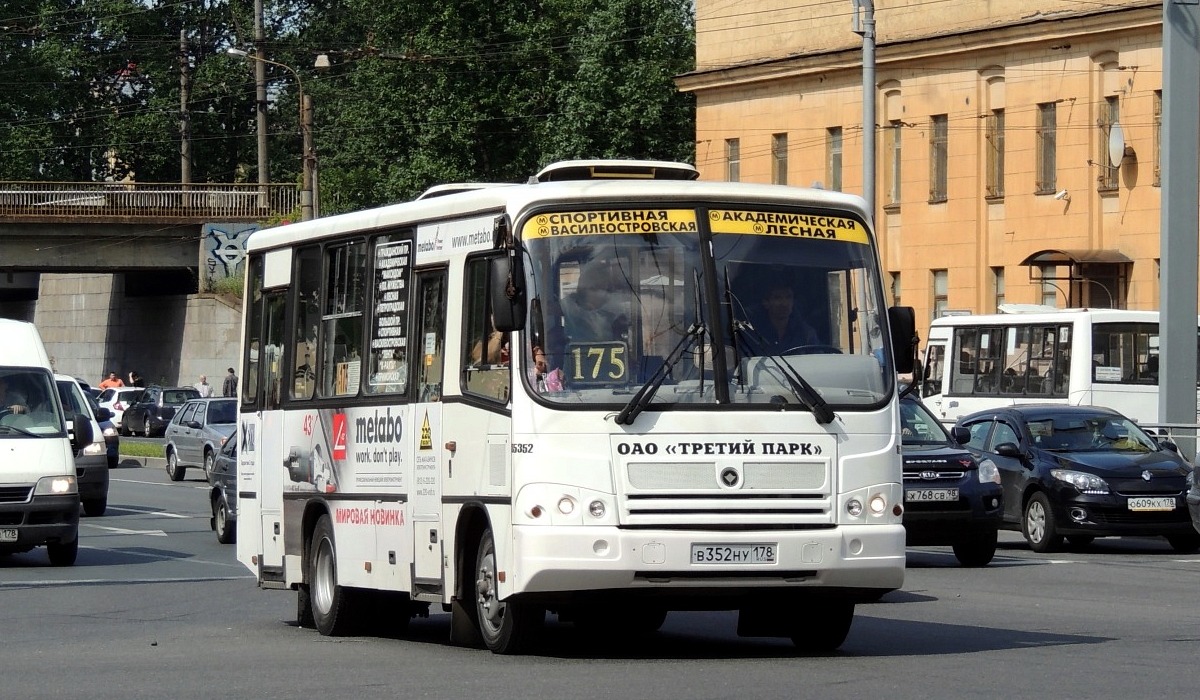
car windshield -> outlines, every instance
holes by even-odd
[[[60,437],[66,434],[63,416],[53,378],[48,371],[35,368],[9,367],[0,367],[0,439],[27,437]]]
[[[943,445],[949,442],[950,438],[942,424],[924,406],[913,400],[905,400],[900,403],[902,430],[902,441],[904,445]]]
[[[526,376],[527,386],[548,401],[566,404],[621,407],[639,393],[651,396],[644,403],[706,406],[726,402],[773,410],[809,407],[815,402],[802,385],[806,382],[834,409],[875,407],[889,394],[894,379],[887,345],[883,296],[874,272],[876,264],[865,226],[853,219],[764,206],[771,211],[666,209],[537,213],[522,226],[530,288],[529,344],[523,349],[525,366],[543,368]],[[712,249],[701,244],[696,221],[706,221],[712,232]],[[725,386],[714,384],[723,375]]]
[[[1124,417],[1110,414],[1077,415],[1047,417],[1027,421],[1027,426],[1035,445],[1043,449],[1061,452],[1086,451],[1121,452],[1152,452],[1158,449],[1158,444],[1132,421]]]
[[[236,403],[234,399],[211,401],[207,409],[207,424],[231,424],[236,423],[237,418],[236,413]]]

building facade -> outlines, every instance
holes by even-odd
[[[946,0],[875,0],[876,59],[875,199],[877,228],[895,302],[916,307],[919,324],[947,312],[990,313],[1003,303],[1157,309],[1159,297],[1160,193],[1163,57],[1161,0],[1114,0],[1102,4],[1062,0]],[[679,88],[696,95],[697,165],[703,179],[770,182],[863,193],[862,37],[855,33],[853,0],[747,0],[741,3],[697,0],[697,70],[678,79]]]

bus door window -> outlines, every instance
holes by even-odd
[[[416,383],[418,402],[439,402],[442,396],[446,318],[446,274],[444,270],[419,273],[417,283],[418,315],[416,326],[420,331],[416,340],[420,343],[421,360],[416,371]]]
[[[318,336],[320,321],[321,254],[319,246],[314,245],[298,249],[295,255],[294,291],[296,295],[295,316],[295,328],[293,341],[291,399],[311,399],[314,393],[315,387]]]
[[[357,395],[360,386],[363,336],[363,312],[365,304],[366,244],[360,240],[326,247],[325,302],[323,312],[321,371],[320,378],[323,396],[338,396]]]
[[[1030,375],[1030,344],[1031,329],[1027,326],[1015,326],[1006,329],[1006,334],[1004,350],[1004,367],[999,388],[1001,394],[1010,395],[1024,395],[1027,391],[1027,382],[1034,380]]]
[[[1003,364],[1004,329],[994,328],[980,329],[977,362],[978,370],[975,379],[975,393],[990,394],[996,392],[999,387]]]
[[[465,307],[463,342],[463,389],[467,392],[507,403],[511,385],[509,336],[496,330],[493,325],[490,313],[490,270],[489,259],[481,257],[468,261],[466,272]]]
[[[372,309],[368,349],[369,359],[366,392],[374,394],[399,394],[407,391],[409,373],[408,368],[408,307],[412,250],[411,235],[388,234],[375,237],[372,241],[374,274],[371,289]]]
[[[243,360],[244,371],[241,383],[242,389],[242,403],[247,404],[259,404],[259,372],[262,343],[262,320],[264,312],[264,305],[262,285],[263,281],[263,256],[254,256],[249,263],[247,292],[249,296],[247,330],[245,344],[245,356]]]
[[[264,296],[265,310],[264,318],[265,324],[263,337],[264,341],[261,363],[261,373],[264,391],[263,409],[279,409],[284,375],[284,366],[286,289],[268,291]]]
[[[954,340],[955,357],[958,359],[952,365],[950,392],[956,395],[971,394],[974,388],[977,365],[976,358],[979,329],[971,328],[955,329]]]
[[[945,369],[946,344],[930,344],[927,348],[924,371],[922,382],[922,397],[928,397],[942,394],[942,385]]]

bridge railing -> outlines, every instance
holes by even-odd
[[[94,183],[32,182],[0,182],[0,215],[28,218],[169,218],[255,220],[288,214],[299,208],[299,188],[294,184],[241,184],[198,183],[186,184],[106,182]]]

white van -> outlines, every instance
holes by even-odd
[[[75,452],[92,443],[94,437],[90,416],[75,414],[67,421],[51,369],[49,359],[36,328],[30,323],[0,318],[0,336],[5,340],[0,346],[0,554],[23,553],[43,544],[47,547],[50,561],[54,566],[71,566],[77,557],[80,501],[74,457]]]

